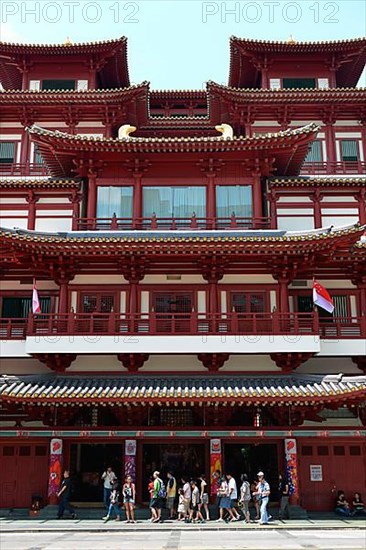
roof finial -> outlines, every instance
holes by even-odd
[[[64,45],[73,45],[73,43],[70,37],[68,35],[65,41],[64,40]]]
[[[296,42],[296,41],[291,33],[290,36],[287,41],[288,44],[295,44]]]

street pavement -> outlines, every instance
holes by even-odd
[[[25,520],[3,519],[0,523],[0,550],[163,550],[287,550],[309,549],[328,550],[366,550],[366,522],[339,519],[329,520],[312,520],[272,521],[269,526],[247,525],[243,522],[232,524],[222,524],[214,521],[203,525],[192,525],[166,522],[162,524],[152,525],[145,520],[131,526],[121,522],[110,522],[106,524],[95,520]]]

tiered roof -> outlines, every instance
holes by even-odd
[[[103,88],[121,88],[130,86],[127,59],[127,37],[123,37],[116,39],[96,42],[53,44],[24,44],[0,42],[0,80],[5,90],[21,90],[22,77],[19,68],[23,62],[33,61],[41,58],[45,59],[66,57],[82,55],[86,58],[93,59],[93,62],[102,65],[98,72]]]
[[[258,60],[269,59],[284,54],[293,58],[307,55],[310,59],[317,54],[325,61],[331,61],[332,56],[338,62],[336,72],[337,86],[342,87],[355,87],[365,66],[366,60],[366,39],[362,38],[334,41],[304,42],[292,40],[286,41],[277,41],[255,40],[243,38],[238,38],[233,36],[230,40],[230,55],[229,86],[244,88],[255,88],[257,71],[255,65]]]
[[[221,156],[225,153],[225,158],[251,161],[260,160],[268,162],[268,158],[274,159],[275,170],[282,175],[298,173],[307,153],[310,142],[315,138],[318,128],[314,123],[303,128],[253,137],[236,137],[232,138],[214,137],[198,137],[130,138],[119,139],[78,136],[56,131],[49,131],[36,126],[27,129],[37,145],[52,175],[57,176],[68,176],[73,166],[73,159],[82,153],[85,161],[85,153],[96,156],[101,153],[104,160],[113,154],[118,153],[119,160],[123,154],[139,153],[152,154],[162,153],[175,154],[213,154],[218,152]],[[71,150],[75,155],[70,155]]]
[[[184,379],[172,376],[162,377],[152,376],[145,373],[143,377],[120,376],[116,377],[105,376],[45,375],[17,376],[4,376],[0,378],[0,395],[3,401],[29,403],[61,403],[78,405],[108,403],[108,404],[139,405],[157,401],[161,404],[195,402],[205,400],[212,403],[224,402],[228,401],[248,405],[292,404],[303,405],[349,401],[356,401],[360,402],[366,398],[366,376],[343,376],[300,375],[262,376],[258,378],[247,376],[233,377],[221,376],[189,377]]]

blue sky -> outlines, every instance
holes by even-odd
[[[206,80],[213,80],[220,83],[227,83],[229,62],[229,39],[230,35],[271,40],[287,40],[291,34],[297,40],[333,40],[364,36],[366,32],[366,3],[361,0],[253,0],[224,2],[195,0],[181,1],[167,0],[163,1],[145,0],[128,1],[110,0],[1,0],[1,40],[13,42],[48,43],[63,42],[68,35],[73,42],[92,41],[114,38],[124,35],[128,37],[128,53],[131,81],[135,84],[147,79],[153,89],[204,89]],[[366,86],[365,73],[359,85]]]

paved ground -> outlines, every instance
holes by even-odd
[[[231,524],[224,524],[213,521],[202,525],[181,524],[176,522],[167,522],[153,526],[146,520],[134,525],[111,521],[106,524],[98,520],[71,520],[19,519],[3,518],[0,523],[0,550],[163,550],[277,550],[300,550],[307,549],[330,550],[366,550],[366,520],[341,519],[273,521],[267,526],[260,526],[256,524],[247,525],[242,522]]]
[[[243,550],[247,549],[274,550],[307,550],[311,549],[326,550],[366,550],[366,531],[361,529],[335,530],[314,529],[316,530],[268,529],[260,532],[256,529],[239,530],[233,531],[227,530],[189,529],[191,530],[170,528],[153,532],[140,529],[128,531],[124,530],[104,532],[84,532],[76,531],[5,533],[1,533],[0,544],[1,550],[151,550]]]

